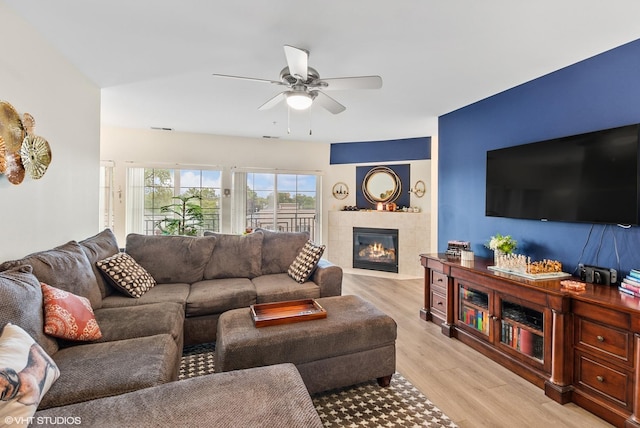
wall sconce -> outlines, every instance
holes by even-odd
[[[332,193],[334,197],[335,198],[341,200],[345,199],[349,194],[349,189],[346,183],[341,182],[337,182],[333,187],[332,189]]]
[[[423,197],[426,192],[426,185],[424,181],[420,180],[418,180],[415,185],[414,187],[409,189],[409,193],[413,193],[416,197],[420,198]]]

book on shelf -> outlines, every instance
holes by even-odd
[[[632,269],[627,276],[629,279],[629,277],[636,280],[636,281],[640,281],[640,270],[638,270]]]
[[[461,318],[464,322],[466,324],[482,332],[487,333],[489,328],[489,316],[487,312],[464,306],[462,310],[462,314]]]
[[[618,285],[618,290],[626,294],[636,297],[640,297],[640,292],[637,292],[631,289],[624,287],[622,283],[619,287]]]
[[[525,328],[515,325],[513,325],[502,320],[501,342],[508,346],[521,352],[526,355],[539,359],[542,359],[543,342],[542,337]]]
[[[640,279],[635,278],[631,276],[627,275],[628,276],[624,277],[623,281],[625,281],[630,284],[640,287]]]
[[[626,288],[632,290],[636,292],[640,292],[640,283],[625,278],[621,281],[620,285],[621,287]]]
[[[525,329],[521,329],[521,349],[520,347],[521,352],[529,356],[533,355],[533,347],[534,349],[533,342],[534,342],[533,335],[531,332]]]

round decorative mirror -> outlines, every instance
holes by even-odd
[[[362,184],[362,190],[365,197],[368,201],[374,204],[381,202],[385,203],[395,201],[399,196],[401,192],[401,181],[394,171],[387,167],[373,167],[366,175]]]

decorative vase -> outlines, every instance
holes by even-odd
[[[498,249],[497,249],[495,250],[494,251],[494,263],[495,267],[500,267],[500,260],[501,256],[504,256],[505,254],[504,252]]]

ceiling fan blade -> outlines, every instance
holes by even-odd
[[[298,78],[303,81],[306,81],[308,77],[308,58],[309,54],[308,51],[297,48],[289,45],[285,45],[284,48],[290,75]]]
[[[275,84],[280,85],[284,85],[284,83],[280,81],[276,81],[264,79],[255,78],[239,76],[220,74],[213,73],[212,75],[216,77],[221,77],[225,78],[236,79],[254,81],[258,82]]]
[[[346,107],[341,104],[329,96],[319,91],[311,91],[311,93],[314,97],[314,103],[317,103],[324,108],[333,114],[337,114],[342,112],[346,110]]]
[[[269,109],[274,107],[278,104],[285,99],[285,95],[287,91],[278,94],[270,99],[258,108],[258,110],[264,110]]]
[[[359,76],[357,77],[329,78],[325,79],[320,79],[320,85],[322,85],[324,90],[340,90],[363,89],[378,89],[382,87],[382,78],[379,76]],[[327,86],[323,86],[323,82],[327,84]]]

